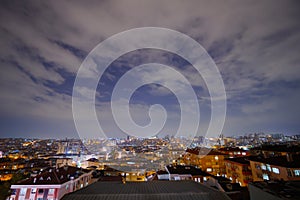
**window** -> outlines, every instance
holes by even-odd
[[[38,192],[38,194],[43,194],[44,190],[43,189],[39,189]]]
[[[25,196],[27,189],[28,188],[21,188],[20,191],[20,196]]]
[[[300,169],[296,169],[298,170],[294,170],[294,175],[296,176],[300,176]]]
[[[269,180],[269,178],[268,174],[263,174],[263,180]]]
[[[212,172],[212,169],[211,168],[207,168],[206,172],[207,171],[208,172]]]
[[[266,170],[266,166],[262,164],[261,167],[262,170]]]
[[[292,174],[291,169],[287,169],[287,171],[288,177],[292,177]]]
[[[273,173],[278,174],[280,173],[279,169],[274,167],[272,169]]]
[[[31,194],[35,194],[36,192],[36,188],[32,188],[34,189],[31,189]]]
[[[268,163],[266,166],[268,171],[272,171],[270,165]]]
[[[12,189],[11,193],[12,195],[16,195],[16,189]]]
[[[50,195],[54,194],[55,189],[49,189],[49,190],[48,194],[52,194]]]

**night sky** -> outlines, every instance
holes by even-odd
[[[122,1],[1,1],[0,8],[0,64],[1,68],[0,81],[0,137],[78,138],[72,115],[72,90],[77,71],[84,59],[95,46],[110,36],[129,29],[141,27],[163,27],[179,31],[193,38],[204,47],[217,64],[225,85],[227,97],[227,114],[223,134],[228,136],[256,132],[294,134],[299,134],[300,130],[300,11],[300,2],[287,0],[243,1],[182,1],[164,0],[157,1],[126,0]],[[96,107],[98,117],[103,123],[106,131],[114,137],[122,136],[107,110],[114,85],[124,73],[135,66],[153,61],[171,66],[182,72],[192,84],[197,93],[201,110],[201,131],[205,130],[210,113],[207,89],[200,76],[190,69],[190,64],[182,58],[169,52],[152,49],[146,49],[128,53],[114,61],[101,79],[98,86]],[[151,84],[139,88],[131,99],[132,116],[138,124],[144,125],[149,123],[148,109],[150,105],[159,103],[165,106],[169,117],[163,132],[171,135],[178,127],[178,101],[168,89],[158,85]],[[171,79],[165,74],[156,74],[160,76]]]

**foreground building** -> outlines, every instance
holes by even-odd
[[[282,181],[278,182],[273,182],[275,181],[269,182],[266,181],[262,182],[257,182],[249,183],[250,199],[253,200],[261,199],[266,200],[283,200],[281,199],[299,200],[300,198],[300,182],[298,181],[294,181],[286,182]]]
[[[224,192],[219,191],[215,189],[193,181],[152,181],[150,182],[131,182],[124,184],[120,182],[96,182],[83,189],[77,191],[69,194],[64,197],[63,196],[63,200],[75,200],[84,199],[86,200],[99,199],[122,200],[126,199],[145,200],[163,200],[167,199],[178,200],[176,199],[195,200],[203,199],[210,200],[231,200]]]
[[[92,182],[92,171],[88,171],[76,167],[66,166],[59,168],[51,168],[46,171],[41,173],[34,177],[29,178],[11,186],[12,193],[9,199],[12,200],[23,200],[27,199],[34,200],[41,200],[45,199],[50,200],[58,200],[62,198],[66,194],[77,190],[87,186]]]

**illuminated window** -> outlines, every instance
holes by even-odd
[[[242,155],[246,155],[246,153],[244,152],[242,152]]]
[[[21,188],[20,192],[20,196],[24,196],[26,194],[27,188]]]
[[[52,194],[50,195],[54,194],[54,191],[56,190],[52,189],[49,189],[49,190],[48,194]]]
[[[266,166],[268,171],[272,171],[270,165],[268,163]]]
[[[298,169],[299,170],[294,170],[294,175],[296,176],[300,176],[300,170]]]
[[[269,180],[269,178],[268,174],[263,174],[263,180]]]
[[[262,170],[266,170],[266,166],[262,164],[261,167]]]
[[[212,169],[211,168],[207,168],[207,172],[212,172]]]
[[[218,156],[215,156],[215,160],[218,160],[219,159]]]
[[[280,172],[278,168],[274,168],[274,166],[272,169],[273,173],[279,174]]]

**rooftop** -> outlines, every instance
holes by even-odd
[[[247,152],[247,150],[242,149],[238,147],[222,147],[224,148],[219,148],[218,151],[226,151],[233,152],[237,151],[242,152]]]
[[[87,200],[94,199],[126,200],[126,199],[131,200],[131,199],[140,200],[154,200],[158,199],[165,200],[175,200],[179,199],[194,200],[211,200],[209,199],[218,200],[228,200],[230,199],[226,194],[212,188],[210,188],[202,184],[191,181],[153,181],[149,182],[129,182],[125,184],[121,182],[97,182],[90,185],[82,189],[64,196],[62,200],[76,200],[83,199]]]
[[[245,165],[250,165],[250,161],[248,160],[254,159],[258,156],[245,156],[247,157],[243,157],[227,158],[226,161],[228,161],[233,162]]]
[[[254,182],[250,183],[250,185],[261,189],[271,194],[281,198],[282,199],[300,199],[300,181],[290,181],[286,182]]]
[[[227,155],[227,154],[222,153],[215,150],[216,149],[211,149],[203,147],[197,147],[195,148],[189,149],[191,148],[189,148],[185,151],[192,154],[201,155]]]
[[[267,151],[284,152],[300,152],[300,145],[289,145],[283,144],[285,145],[264,145],[260,147],[256,147],[252,149],[254,150],[260,150]]]
[[[167,165],[166,167],[170,174],[183,174],[198,175],[207,176],[211,176],[210,174],[204,171],[203,171],[200,169],[193,166],[184,165],[186,166],[179,165],[173,166],[175,165]]]
[[[287,156],[280,156],[265,158],[259,156],[255,157],[251,157],[249,160],[268,164],[278,166],[293,168],[300,168],[300,155],[291,155],[292,160],[288,161]]]
[[[50,168],[46,171],[42,172],[36,176],[21,181],[16,184],[17,185],[27,185],[56,184],[62,184],[68,181],[73,177],[75,179],[81,175],[89,171],[79,168],[70,166],[66,166],[64,167],[59,168],[55,169],[56,168]]]

